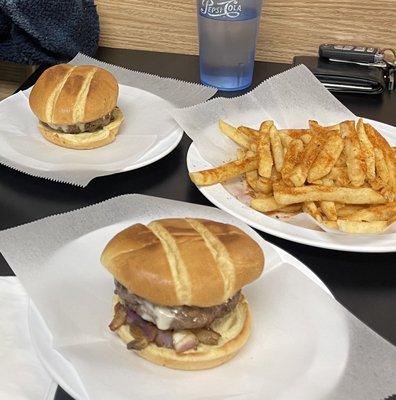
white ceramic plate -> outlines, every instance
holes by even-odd
[[[284,239],[312,246],[343,251],[376,253],[387,252],[396,252],[396,233],[387,233],[376,235],[355,235],[335,234],[326,232],[293,225],[284,221],[270,217],[251,208],[237,199],[226,190],[223,185],[218,184],[211,186],[202,186],[198,188],[206,198],[219,208],[242,220],[251,226],[259,230]],[[187,156],[187,164],[189,172],[204,169],[211,168],[211,165],[202,158],[196,146],[192,144],[189,149]],[[382,135],[394,146],[396,146],[396,127],[385,124],[375,121],[364,119],[381,132]]]
[[[119,85],[120,89],[118,104],[124,115],[124,121],[120,127],[119,133],[113,142],[100,148],[82,151],[78,151],[57,146],[44,139],[37,128],[37,119],[30,110],[27,99],[30,89],[24,92],[19,92],[0,103],[0,114],[7,116],[0,130],[0,162],[21,171],[34,175],[76,184],[84,186],[95,177],[133,170],[155,162],[169,153],[177,146],[183,135],[183,131],[169,114],[170,103],[159,97],[146,91],[123,85]]]
[[[164,139],[156,145],[151,148],[142,158],[130,166],[123,169],[121,172],[125,172],[138,169],[155,162],[159,160],[167,155],[175,149],[180,142],[183,136],[183,130],[179,127],[178,127]]]
[[[68,393],[77,400],[87,400],[88,398],[86,394],[82,383],[76,371],[71,363],[55,350],[51,346],[52,336],[43,319],[32,302],[30,302],[29,315],[29,323],[31,339],[39,358],[53,379]],[[308,277],[316,284],[330,295],[331,293],[322,281],[309,269],[305,265],[283,250],[266,242],[266,246],[270,246],[277,254],[283,262],[286,262],[292,265]],[[340,329],[340,335],[345,337],[347,343],[347,332],[344,325],[338,321],[336,327]],[[308,348],[301,353],[309,355],[313,351],[318,351],[321,349]],[[339,378],[338,373],[334,376],[329,376],[329,381],[333,378],[335,382]],[[320,324],[322,321],[314,321],[314,323]],[[302,371],[305,366],[301,364]],[[329,342],[329,347],[333,344]],[[254,317],[259,319],[259,316]]]
[[[139,400],[166,396],[181,400],[186,398],[198,400],[206,397],[209,389],[213,400],[236,398],[256,400],[264,393],[271,399],[283,400],[293,398],[316,400],[333,392],[344,373],[350,346],[347,318],[317,277],[293,257],[266,242],[258,233],[236,218],[215,208],[151,197],[136,194],[121,196],[93,206],[31,224],[18,234],[19,228],[14,228],[15,238],[9,230],[6,240],[2,237],[2,246],[11,247],[10,238],[15,243],[38,232],[50,236],[63,237],[65,241],[49,240],[36,259],[29,261],[22,255],[23,265],[4,254],[20,277],[26,276],[28,286],[37,279],[39,283],[30,287],[31,294],[45,319],[45,324],[32,306],[29,313],[29,330],[39,357],[53,378],[78,400],[87,399],[84,386],[91,399],[104,398],[113,400],[133,398]],[[262,247],[267,262],[263,276],[243,289],[252,310],[254,324],[249,341],[233,360],[213,370],[190,373],[163,368],[150,363],[125,350],[125,346],[108,328],[114,284],[106,269],[101,266],[98,253],[114,235],[132,224],[149,222],[155,219],[181,217],[206,218],[235,225],[247,233]],[[47,322],[54,334],[53,338],[46,327]],[[94,221],[87,226],[83,220]],[[33,241],[43,236],[35,235]]]

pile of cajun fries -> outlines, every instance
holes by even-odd
[[[210,185],[226,181],[243,175],[251,191],[251,207],[267,214],[281,213],[293,215],[305,211],[327,227],[349,233],[378,233],[384,231],[396,218],[396,163],[394,150],[376,129],[359,119],[356,125],[354,121],[345,121],[333,126],[323,127],[315,121],[309,121],[309,129],[288,129],[278,130],[272,121],[263,121],[259,130],[243,126],[236,128],[220,120],[219,125],[220,131],[238,144],[237,159],[216,168],[190,173],[191,180],[197,185]]]

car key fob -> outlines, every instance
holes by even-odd
[[[383,54],[379,48],[358,46],[349,45],[327,44],[323,44],[319,46],[319,56],[326,59],[368,64],[373,64],[380,63],[383,59]]]

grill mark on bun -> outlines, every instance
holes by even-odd
[[[154,304],[171,307],[184,306],[210,307],[224,303],[243,287],[259,277],[264,267],[264,255],[260,246],[250,236],[240,229],[231,225],[209,220],[197,218],[166,218],[152,222],[148,227],[141,224],[135,224],[121,231],[110,240],[103,251],[101,261],[114,277],[119,282],[132,293]],[[221,267],[212,253],[219,247],[232,263],[233,270],[228,271],[221,256]],[[202,236],[196,229],[210,233]],[[227,290],[230,294],[224,292],[225,281],[227,281]],[[217,240],[225,247],[226,252],[218,245]],[[188,222],[193,220],[194,227]]]
[[[197,220],[187,218],[186,220],[196,232],[200,234],[216,262],[216,264],[223,279],[224,287],[224,302],[231,297],[235,291],[235,282],[236,278],[235,273],[235,267],[227,250],[223,243],[207,228],[202,223]]]
[[[176,296],[181,304],[191,304],[191,294],[192,296],[191,284],[186,266],[183,261],[176,242],[168,230],[161,225],[160,222],[154,221],[146,225],[160,241],[165,251],[176,292]]]
[[[70,75],[71,75],[76,66],[74,66],[68,70],[62,79],[58,84],[55,89],[49,97],[48,96],[46,107],[46,117],[48,121],[52,121],[55,108],[54,107],[63,88]]]
[[[87,74],[79,92],[76,99],[73,110],[73,120],[75,121],[79,121],[83,120],[84,112],[88,94],[91,82],[97,70],[96,68],[92,68],[92,70]]]

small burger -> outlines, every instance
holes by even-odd
[[[106,145],[114,141],[123,120],[123,114],[117,106],[118,92],[118,83],[112,74],[101,68],[89,65],[74,66],[67,64],[59,64],[48,69],[41,75],[32,89],[29,98],[30,107],[39,120],[39,130],[48,141],[60,146],[73,149],[92,149]]]
[[[113,304],[114,317],[109,326],[126,343],[127,349],[133,350],[140,356],[154,363],[174,369],[197,370],[215,367],[231,359],[247,341],[251,327],[251,315],[248,303],[241,291],[242,287],[258,278],[263,271],[264,257],[261,248],[252,238],[234,226],[208,220],[207,219],[164,219],[151,222],[147,226],[140,224],[133,225],[114,236],[106,246],[101,257],[101,263],[114,275],[115,285]]]

